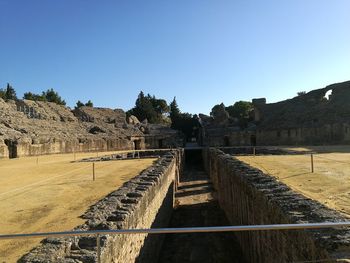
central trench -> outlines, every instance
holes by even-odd
[[[206,172],[204,171],[201,150],[185,150],[185,163],[184,170],[180,178],[180,183],[177,191],[175,195],[175,201],[176,205],[173,212],[169,227],[173,228],[194,227],[227,226],[229,223],[224,213],[220,208],[216,200],[214,190]],[[203,263],[216,262],[244,262],[240,246],[233,233],[227,232],[219,233],[197,233],[175,234],[166,234],[158,261],[159,263],[168,262],[199,262]]]

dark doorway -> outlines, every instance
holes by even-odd
[[[137,150],[141,150],[141,140],[134,140],[134,149]]]
[[[224,146],[227,146],[225,147],[230,146],[230,143],[229,136],[225,136],[224,139]]]
[[[163,139],[159,139],[158,141],[158,145],[159,149],[162,149],[163,147]]]
[[[195,167],[196,169],[203,170],[203,166],[202,151],[201,149],[185,149],[185,161],[186,167]]]
[[[256,146],[256,135],[251,135],[250,140],[251,146]]]
[[[9,154],[9,158],[17,158],[17,141],[7,140],[6,138],[5,143],[7,145]]]

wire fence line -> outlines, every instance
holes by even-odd
[[[107,235],[143,234],[169,234],[192,233],[204,233],[227,232],[236,232],[259,231],[270,231],[293,230],[319,229],[338,228],[346,228],[350,227],[350,221],[345,221],[343,222],[331,222],[315,223],[293,224],[284,224],[262,225],[253,225],[231,226],[198,227],[176,228],[162,228],[140,229],[129,229],[107,230],[77,231],[55,232],[38,233],[18,234],[6,234],[0,235],[0,240],[34,238],[57,237],[96,236],[96,242],[97,262],[101,263],[101,237]],[[330,259],[318,259],[320,260],[306,261],[299,261],[293,263],[322,262],[326,262]]]
[[[335,258],[331,259],[318,259],[314,260],[300,261],[294,261],[290,263],[315,263],[326,262],[330,262],[330,260],[334,261],[345,260],[349,260],[347,259],[342,259],[344,258],[340,259]]]
[[[13,189],[10,190],[2,193],[0,193],[0,197],[1,196],[14,192],[25,189],[26,188],[41,184],[41,183],[49,181],[53,179],[69,175],[73,173],[81,170],[90,168],[90,166],[83,166],[85,167],[81,167],[74,169],[73,169],[68,172],[61,174],[52,176],[43,180],[38,181],[34,183],[29,184],[24,186]]]
[[[350,160],[349,162],[337,160],[330,158],[329,158],[322,156],[314,154],[315,157],[317,158],[324,159],[330,161],[336,162],[344,164],[350,164]]]
[[[280,224],[258,225],[250,225],[228,226],[197,227],[175,228],[161,228],[139,229],[128,229],[106,230],[75,231],[53,232],[32,233],[16,234],[0,234],[0,240],[5,239],[31,238],[46,237],[69,236],[79,236],[94,235],[98,234],[102,235],[113,234],[161,234],[184,233],[197,233],[220,232],[233,232],[252,231],[275,230],[296,230],[334,228],[350,227],[350,221],[346,221],[342,222],[327,222],[315,223],[293,224]]]
[[[69,170],[68,172],[56,175],[51,176],[42,180],[37,181],[33,183],[28,184],[20,187],[9,190],[5,192],[0,193],[0,198],[5,195],[16,192],[22,190],[27,189],[25,188],[36,186],[41,184],[52,180],[55,179],[66,176],[73,175],[73,174],[82,170],[91,170],[91,163],[87,163],[86,166],[84,163],[84,166]],[[99,169],[108,167],[113,165],[113,163],[107,162],[103,164],[99,164]],[[85,176],[86,178],[86,175],[82,175],[80,176]],[[1,198],[0,200],[1,202]]]
[[[350,165],[350,162],[338,160],[322,156],[321,155],[320,157],[321,153],[316,153],[312,152],[314,153],[306,153],[287,155],[258,155],[258,157],[273,156],[273,157],[286,156],[291,156],[289,157],[298,156],[302,156],[309,157],[311,156],[310,164],[311,164],[311,173],[315,172],[314,171],[314,163],[318,164],[315,162],[314,158],[317,158],[337,163]],[[262,170],[268,174],[276,177],[277,176],[263,165],[262,161],[259,162],[256,158],[255,160],[256,154],[255,156],[254,154],[254,159],[252,158],[250,160],[251,164],[253,164],[253,166],[258,167]],[[301,167],[300,170],[305,170],[305,172],[306,172],[310,171],[307,167],[305,169]],[[251,157],[253,156],[252,154],[248,154],[250,155],[242,155]]]

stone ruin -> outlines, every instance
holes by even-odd
[[[266,98],[254,99],[252,101],[255,110],[252,113],[254,120],[248,124],[247,128],[242,129],[235,120],[229,117],[225,113],[223,108],[213,116],[199,115],[201,126],[199,142],[203,145],[210,146],[269,145],[307,145],[330,144],[350,144],[350,81],[341,83],[333,84],[321,89],[314,90],[291,99],[275,103],[266,104]]]
[[[73,110],[64,106],[49,102],[22,100],[15,101],[11,100],[6,102],[0,98],[0,158],[6,157],[13,158],[24,156],[40,155],[45,154],[99,151],[126,150],[152,148],[166,148],[182,146],[182,139],[178,132],[167,127],[145,123],[140,123],[135,116],[129,117],[127,122],[125,111],[119,109],[97,108],[83,106],[83,107]]]
[[[249,142],[255,134],[255,124],[249,123],[247,128],[243,129],[240,127],[239,120],[235,118],[230,117],[223,104],[218,107],[213,116],[208,116],[203,114],[199,114],[199,122],[201,126],[198,140],[201,145],[206,146],[218,147],[219,146],[246,145],[251,143]]]

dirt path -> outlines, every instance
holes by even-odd
[[[194,167],[187,167],[180,183],[176,197],[176,202],[178,207],[174,210],[170,225],[170,227],[188,227],[211,226],[220,226],[229,225],[221,209],[218,208],[218,205],[213,196],[213,188],[204,171]],[[158,262],[161,263],[167,262],[172,263],[172,262],[211,263],[228,263],[243,262],[238,242],[231,233],[195,233],[193,234],[174,234],[166,235],[164,242],[162,251]]]

